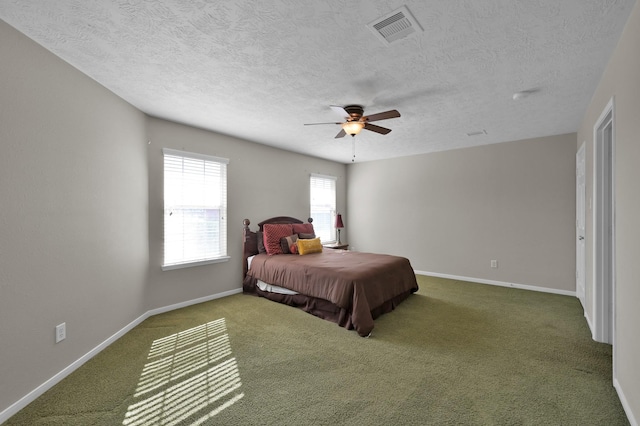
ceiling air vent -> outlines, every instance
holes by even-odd
[[[404,6],[368,24],[367,27],[386,45],[407,37],[416,35],[423,30],[405,6]]]

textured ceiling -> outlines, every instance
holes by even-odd
[[[576,130],[636,0],[430,0],[383,1],[293,0],[254,1],[162,0],[1,0],[0,18],[146,113],[152,115],[300,153],[347,163],[352,162],[352,138],[333,139],[340,129],[338,125],[302,126],[306,123],[340,121],[329,105],[362,104],[367,114],[398,108],[403,117],[375,123],[393,129],[387,136],[365,131],[355,137],[356,161],[368,161],[577,131]],[[388,45],[383,44],[366,25],[405,5],[425,31]],[[529,96],[516,101],[511,97],[517,91],[533,91]]]

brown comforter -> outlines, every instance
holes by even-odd
[[[373,320],[372,311],[400,295],[409,294],[418,290],[416,278],[408,259],[396,256],[336,250],[326,250],[321,253],[303,255],[281,255],[269,256],[265,254],[256,255],[253,259],[247,277],[261,280],[267,283],[290,289],[305,295],[327,300],[342,308],[349,310],[354,328],[362,336],[368,336],[373,328]]]

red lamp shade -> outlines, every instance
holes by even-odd
[[[344,228],[344,224],[343,223],[341,214],[338,213],[336,216],[336,218],[335,227],[339,229],[340,228]]]

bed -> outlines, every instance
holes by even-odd
[[[328,320],[348,329],[354,329],[360,336],[368,337],[374,328],[374,319],[393,310],[403,301],[418,289],[415,274],[408,259],[396,256],[323,248],[313,231],[312,218],[308,219],[306,223],[293,217],[279,216],[260,222],[256,232],[250,230],[250,220],[244,219],[243,236],[243,292],[299,308],[318,317]]]

